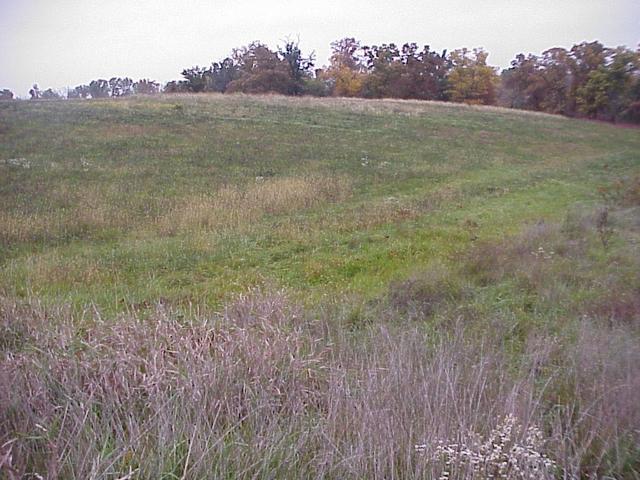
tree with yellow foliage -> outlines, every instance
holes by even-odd
[[[499,79],[495,68],[487,65],[486,60],[489,54],[483,50],[475,48],[471,51],[465,48],[452,51],[449,57],[451,64],[451,69],[448,76],[449,92],[450,101],[487,105],[494,104],[496,99],[496,90]]]
[[[362,56],[360,43],[354,38],[344,38],[331,44],[332,50],[332,54],[330,58],[330,67],[322,74],[324,79],[332,85],[333,95],[352,97],[360,95],[366,75],[364,61]]]

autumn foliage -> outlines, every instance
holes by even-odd
[[[332,52],[327,66],[314,70],[314,55],[303,56],[297,43],[290,42],[276,52],[256,42],[235,51],[231,57],[206,69],[196,67],[182,71],[185,80],[167,85],[166,91],[207,91],[282,94],[374,98],[392,98],[449,101],[477,105],[492,105],[615,121],[640,121],[640,50],[633,51],[625,47],[609,48],[596,41],[577,44],[570,49],[554,48],[544,51],[540,56],[519,54],[503,72],[488,63],[489,53],[481,48],[436,52],[427,45],[420,48],[417,43],[364,45],[352,36],[331,43]],[[219,88],[221,75],[227,80]]]
[[[481,48],[436,52],[427,45],[419,47],[417,43],[364,45],[354,37],[346,37],[331,43],[331,54],[328,65],[315,69],[315,54],[304,55],[298,42],[289,40],[275,51],[259,41],[233,50],[229,56],[206,67],[195,66],[181,70],[182,80],[168,82],[161,91],[168,93],[201,93],[205,92],[328,96],[374,98],[391,98],[448,101],[478,105],[493,105],[611,121],[640,122],[640,49],[634,51],[626,47],[609,48],[597,41],[577,43],[571,49],[551,48],[538,55],[519,53],[503,72],[488,63],[489,53]],[[159,93],[160,85],[152,80],[133,81],[129,78],[114,77],[109,80],[101,79],[68,90],[66,98],[96,98]],[[42,91],[35,84],[30,91],[31,99],[63,99],[62,93],[50,89]],[[14,94],[5,88],[0,95],[0,100],[11,100]]]

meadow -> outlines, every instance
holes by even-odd
[[[0,102],[0,475],[9,478],[371,478],[640,478],[640,130],[538,113],[432,102],[206,94],[81,101]]]

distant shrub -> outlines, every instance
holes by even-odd
[[[303,80],[302,95],[307,95],[321,97],[325,97],[331,95],[331,87],[329,83],[324,80],[320,78],[307,78]]]
[[[0,101],[3,100],[11,100],[14,98],[14,94],[8,89],[4,89],[0,90]]]

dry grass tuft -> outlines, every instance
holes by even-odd
[[[338,202],[350,195],[351,187],[349,181],[342,177],[329,177],[319,176],[313,177],[256,178],[256,182],[246,187],[224,186],[210,195],[202,195],[183,199],[166,215],[158,220],[157,228],[164,234],[174,234],[179,231],[226,229],[246,227],[266,215],[288,213],[317,206],[325,202]]]
[[[396,311],[411,319],[426,318],[436,312],[442,305],[456,301],[462,298],[464,294],[463,288],[458,283],[456,278],[450,270],[439,264],[434,264],[427,269],[415,274],[408,279],[400,282],[391,283],[388,294],[389,304]]]
[[[81,187],[73,189],[66,187],[61,187],[50,194],[60,206],[45,210],[23,211],[0,211],[0,244],[11,245],[27,242],[52,242],[66,240],[72,238],[89,238],[102,235],[106,232],[113,231],[124,231],[129,230],[134,222],[132,213],[113,200],[118,192],[104,191],[97,187]]]

